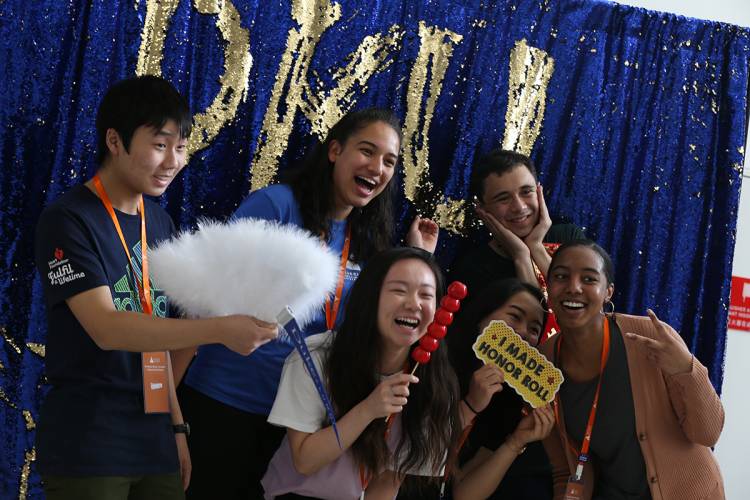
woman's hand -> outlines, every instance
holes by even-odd
[[[625,333],[626,337],[635,341],[639,348],[643,350],[647,358],[654,363],[667,375],[672,375],[690,372],[692,368],[692,355],[683,341],[676,335],[671,334],[668,330],[669,326],[659,320],[652,310],[648,308],[647,312],[657,332],[657,339],[653,339],[629,332]]]
[[[187,490],[190,482],[192,466],[186,435],[183,433],[175,433],[176,442],[180,469],[180,475],[182,480],[183,490]]]
[[[406,237],[406,242],[408,246],[420,248],[434,254],[437,244],[439,235],[439,227],[435,222],[430,219],[416,216],[410,227]]]
[[[473,373],[470,383],[469,391],[465,399],[469,403],[471,411],[482,412],[489,404],[491,399],[494,394],[501,391],[503,387],[504,376],[500,369],[494,364],[485,364]]]
[[[549,404],[535,409],[523,417],[514,431],[506,440],[506,444],[519,454],[530,442],[542,440],[549,435],[554,426],[555,422],[554,412]]]
[[[386,417],[394,413],[401,412],[408,399],[409,394],[408,383],[418,383],[419,379],[413,375],[400,373],[389,377],[382,381],[363,402],[365,410],[370,418],[374,420],[378,418]]]

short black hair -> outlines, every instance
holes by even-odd
[[[536,181],[537,177],[536,169],[532,161],[528,156],[512,151],[497,148],[492,150],[479,158],[474,164],[472,170],[470,179],[469,192],[471,199],[475,198],[482,202],[484,193],[484,180],[491,174],[502,175],[518,166],[526,166]]]
[[[181,139],[189,137],[192,127],[192,117],[186,99],[165,79],[151,75],[144,75],[120,81],[109,88],[99,107],[96,118],[97,140],[97,163],[102,166],[107,156],[106,133],[111,127],[120,135],[124,148],[128,151],[134,131],[141,126],[148,126],[160,130],[168,120],[172,120],[177,124]]]

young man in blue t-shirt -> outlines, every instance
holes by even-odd
[[[160,196],[186,163],[186,142],[191,129],[191,117],[186,101],[166,80],[147,75],[119,82],[106,93],[96,116],[99,167],[94,179],[71,189],[44,210],[38,223],[36,237],[36,264],[42,278],[47,305],[48,327],[46,370],[51,389],[41,407],[37,433],[38,465],[47,499],[182,499],[190,477],[190,460],[184,433],[189,432],[177,402],[168,354],[161,352],[217,342],[244,356],[276,336],[276,326],[243,315],[197,320],[170,319],[168,299],[155,283],[149,282],[146,249],[171,236],[175,230],[172,220],[160,206],[142,195]]]

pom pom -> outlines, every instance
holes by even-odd
[[[226,223],[202,221],[195,233],[185,232],[149,251],[149,261],[155,285],[164,291],[177,306],[190,316],[199,317],[223,316],[233,314],[246,314],[274,323],[277,315],[284,306],[290,306],[301,327],[312,319],[336,284],[340,258],[320,243],[320,239],[299,227],[254,219],[241,219]]]

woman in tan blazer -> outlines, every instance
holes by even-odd
[[[588,240],[579,240],[561,246],[553,257],[548,274],[549,301],[563,333],[545,343],[540,350],[564,372],[565,380],[556,398],[556,427],[544,443],[553,467],[555,499],[653,499],[676,500],[725,498],[719,467],[710,449],[717,441],[724,423],[724,412],[719,398],[709,380],[706,368],[692,356],[679,334],[649,311],[649,318],[616,314],[610,300],[614,290],[612,261],[601,247]]]

